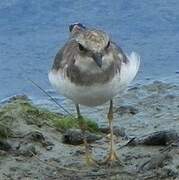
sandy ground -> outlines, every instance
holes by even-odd
[[[156,81],[149,84],[132,87],[124,96],[115,98],[115,104],[114,113],[115,111],[114,125],[125,129],[125,137],[116,136],[115,140],[117,152],[124,166],[122,166],[118,163],[96,166],[95,165],[89,166],[85,162],[83,145],[70,145],[62,143],[62,133],[53,126],[42,124],[33,123],[33,117],[28,115],[25,117],[19,112],[18,107],[14,106],[7,115],[3,113],[3,107],[8,105],[3,103],[0,108],[0,119],[2,123],[5,117],[8,122],[13,119],[11,129],[7,129],[8,133],[11,130],[16,133],[16,137],[11,134],[4,138],[0,144],[0,179],[5,180],[56,180],[65,179],[69,180],[104,179],[135,180],[155,180],[164,179],[168,180],[179,179],[179,147],[175,142],[161,146],[143,145],[129,146],[125,143],[136,137],[141,137],[155,132],[167,130],[179,133],[179,86],[175,84],[171,84],[159,81]],[[109,141],[107,136],[103,133],[103,138],[95,142],[90,144],[94,157],[99,160],[103,159],[107,153]],[[102,115],[98,125],[102,126],[106,126],[107,122],[105,118],[107,110],[107,104],[94,111],[98,111]],[[20,116],[14,116],[18,112]],[[12,148],[9,150],[8,145]]]

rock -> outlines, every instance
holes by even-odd
[[[137,90],[140,88],[136,86],[134,87],[132,87],[128,89],[128,91],[132,91]]]
[[[83,144],[83,135],[81,131],[77,129],[68,129],[68,131],[67,129],[63,135],[62,140],[63,143],[75,145]],[[93,142],[97,140],[101,139],[101,136],[99,136],[93,133],[87,132],[85,133],[86,139],[88,143]]]
[[[41,143],[42,145],[46,147],[55,145],[49,141],[47,141],[41,132],[37,131],[31,131],[33,132],[29,132],[29,133],[25,135],[25,138],[26,142],[30,142],[28,141],[32,142],[33,141]]]
[[[0,150],[0,156],[4,156],[8,155],[8,152],[3,150]]]
[[[149,134],[138,138],[135,138],[131,139],[128,143],[128,145],[142,145],[140,144],[145,145],[168,145],[169,143],[176,142],[179,140],[179,134],[177,134],[177,132],[173,130],[167,130],[169,131],[165,130],[167,131],[160,131],[152,133]]]
[[[3,140],[0,139],[0,150],[7,151],[11,150],[11,146],[7,141]]]
[[[18,154],[26,157],[31,157],[35,154],[37,154],[37,152],[35,146],[32,144],[26,144],[28,145],[24,145],[20,147],[19,152]]]
[[[164,176],[167,177],[172,177],[174,179],[178,177],[179,176],[179,172],[176,170],[168,167],[164,167],[164,171],[166,175]]]
[[[41,143],[45,141],[45,139],[42,133],[38,131],[31,131],[33,132],[29,132],[29,133],[25,135],[25,139],[27,140],[39,142]]]
[[[139,169],[139,171],[143,170],[147,171],[146,170],[156,169],[160,167],[163,167],[164,166],[164,162],[169,160],[170,158],[171,160],[171,157],[168,152],[164,152],[166,153],[160,153],[152,156],[150,160],[144,163]]]
[[[46,149],[48,151],[52,150],[54,148],[51,146],[47,146]]]
[[[138,110],[132,106],[121,106],[115,109],[117,110],[113,111],[116,112],[120,114],[120,115],[129,114],[134,115],[138,113]]]
[[[16,158],[15,156],[15,160],[18,162],[22,162],[25,161],[26,158],[21,156],[17,156]]]
[[[121,128],[117,126],[114,126],[113,128],[113,132],[115,136],[120,137],[118,136],[125,137],[126,137],[125,130],[125,128],[121,127]],[[109,134],[110,132],[110,128],[108,127],[100,127],[99,129],[102,133]]]

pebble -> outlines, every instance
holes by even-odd
[[[83,144],[83,135],[81,131],[77,129],[68,129],[68,131],[67,129],[63,135],[62,140],[63,143],[68,144],[76,145]],[[88,143],[93,142],[97,140],[101,139],[101,136],[99,136],[93,133],[87,132],[85,133],[86,139]]]
[[[27,144],[29,145],[22,146],[19,151],[19,154],[24,156],[27,157],[31,157],[34,155],[32,154],[37,154],[37,152],[35,146],[32,144]]]
[[[51,146],[55,145],[51,142],[46,140],[44,136],[41,132],[37,131],[31,131],[33,132],[29,132],[25,137],[26,141],[33,141],[41,143],[45,148],[46,146],[47,151],[48,150],[53,148]]]
[[[38,131],[31,131],[33,132],[29,132],[25,137],[26,140],[36,141],[39,142],[44,142],[45,140],[45,139],[42,133]]]
[[[115,112],[119,113],[120,115],[129,114],[134,115],[138,113],[138,109],[137,109],[132,106],[121,106],[117,108],[116,108]]]
[[[11,148],[11,146],[7,141],[0,139],[0,150],[7,151],[9,151]]]

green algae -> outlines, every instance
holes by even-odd
[[[83,117],[83,122],[79,121],[80,120],[74,117],[69,117],[68,116],[58,119],[54,119],[54,121],[56,128],[59,128],[65,130],[69,129],[74,128],[80,129],[80,124],[83,124],[85,127],[85,129],[91,132],[97,133],[98,131],[99,133],[99,128],[96,122],[93,121],[89,119]]]
[[[3,139],[1,138],[6,138],[10,137],[13,133],[13,131],[11,129],[14,119],[14,118],[10,110],[10,108],[5,106],[6,107],[0,108],[0,138]]]
[[[4,138],[8,138],[8,137],[12,136],[13,132],[12,131],[9,127],[6,126],[1,123],[0,124],[0,139]]]
[[[44,125],[48,125],[57,129],[57,130],[64,131],[71,128],[80,128],[80,125],[81,121],[85,124],[87,130],[91,132],[99,132],[99,129],[97,123],[96,123],[91,120],[86,118],[82,118],[83,120],[78,119],[74,117],[70,116],[66,116],[62,115],[52,112],[47,109],[41,108],[34,105],[27,99],[18,98],[11,101],[0,107],[0,138],[5,138],[11,136],[22,129],[25,125],[34,125],[38,127],[40,127]]]

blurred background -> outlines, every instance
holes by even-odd
[[[96,27],[102,29],[110,34],[111,38],[120,45],[127,54],[133,51],[139,52],[142,62],[139,73],[136,79],[135,83],[145,83],[146,81],[167,79],[167,81],[173,81],[178,82],[179,74],[179,0],[135,0],[131,1],[125,0],[86,1],[80,0],[27,0],[1,0],[0,3],[0,100],[16,94],[26,94],[38,103],[48,103],[48,98],[41,91],[26,80],[27,77],[35,81],[48,92],[55,97],[58,97],[59,101],[63,102],[64,98],[56,94],[52,89],[48,81],[48,71],[58,50],[68,38],[68,25],[75,22],[79,22],[83,23],[87,26]]]

